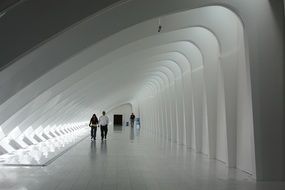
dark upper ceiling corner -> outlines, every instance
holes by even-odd
[[[13,7],[20,3],[21,2],[23,1],[21,0],[1,0],[0,3],[0,13],[4,11],[8,10]]]
[[[119,0],[59,0],[1,0],[0,5],[0,13],[7,10],[7,13],[0,18],[0,71],[4,68],[11,64],[20,57],[35,47],[49,39],[56,34],[62,31],[77,22],[115,3],[119,2]]]

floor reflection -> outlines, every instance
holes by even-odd
[[[134,140],[135,136],[135,131],[133,127],[131,127],[130,130],[130,140]]]
[[[27,188],[23,186],[18,184],[17,181],[17,177],[18,177],[16,173],[14,173],[4,174],[2,171],[0,174],[0,178],[1,190],[28,190]]]
[[[96,156],[97,147],[96,146],[96,141],[91,141],[90,144],[90,159],[93,160],[94,160],[94,159]]]
[[[122,126],[122,133],[117,133],[113,131],[113,126],[110,126],[110,133],[108,133],[107,140],[98,140],[90,142],[90,138],[87,138],[63,155],[52,164],[45,167],[0,167],[0,190],[11,189],[32,190],[46,189],[50,190],[71,189],[122,189],[126,190],[131,189],[175,189],[179,190],[198,189],[207,190],[211,189],[222,190],[230,189],[237,190],[265,190],[269,189],[276,190],[285,190],[285,183],[265,183],[255,182],[251,176],[239,170],[227,168],[225,164],[210,159],[205,155],[196,153],[196,151],[185,146],[174,143],[165,138],[158,137],[153,133],[147,133],[136,128]]]
[[[113,127],[113,131],[116,132],[122,133],[123,129],[123,126],[115,125]]]
[[[102,154],[107,154],[108,150],[107,152],[107,140],[102,140],[101,143],[100,149]]]
[[[133,140],[140,135],[140,128],[138,127],[130,127],[130,137],[129,135],[131,141],[132,140]]]

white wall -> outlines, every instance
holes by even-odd
[[[113,109],[108,111],[107,114],[111,122],[113,123],[113,118],[114,114],[124,115],[123,116],[123,125],[126,125],[126,122],[129,122],[129,118],[131,113],[132,113],[132,105],[128,103],[129,104],[124,104],[114,108]]]
[[[222,160],[231,167],[237,167],[257,175],[258,180],[285,179],[284,165],[284,149],[283,70],[283,28],[284,14],[280,9],[282,1],[255,0],[225,1],[215,1],[221,5],[231,8],[215,7],[195,8],[214,4],[211,0],[196,1],[182,0],[178,1],[166,0],[151,1],[145,0],[126,3],[102,14],[90,18],[44,44],[20,59],[1,72],[0,79],[1,92],[0,97],[0,123],[6,135],[17,126],[22,130],[32,126],[58,125],[89,119],[89,113],[135,100],[140,100],[138,108],[142,117],[145,128],[157,136],[163,135],[175,142],[189,146],[214,158]],[[162,19],[164,25],[161,34],[157,33],[157,16],[165,15]],[[100,23],[111,23],[115,20],[120,24],[116,27],[96,27]],[[111,36],[99,42],[92,36],[96,34],[104,34]],[[186,60],[180,59],[172,53],[176,49]],[[187,52],[186,43],[190,44],[195,53]],[[42,69],[46,71],[42,76],[35,75]],[[137,15],[130,16],[132,10],[137,10]],[[72,47],[82,47],[75,53]],[[165,117],[159,113],[165,109]],[[54,70],[47,70],[51,66]],[[185,119],[190,115],[190,120]],[[187,105],[184,109],[181,105]]]

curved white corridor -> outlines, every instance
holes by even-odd
[[[206,0],[201,2],[185,1],[175,3],[170,0],[153,2],[149,1],[143,2],[135,1],[121,1],[76,23],[68,28],[64,28],[52,37],[44,39],[38,46],[33,46],[11,62],[0,67],[0,159],[24,151],[37,144],[55,142],[62,142],[62,136],[76,134],[85,135],[84,129],[93,113],[99,115],[105,109],[111,119],[116,112],[124,114],[124,125],[128,120],[128,114],[134,112],[141,122],[142,139],[155,139],[160,142],[169,143],[180,159],[184,159],[183,152],[189,156],[182,163],[191,162],[194,156],[222,168],[223,172],[242,171],[250,175],[249,190],[257,187],[253,180],[274,180],[281,181],[285,179],[285,163],[283,117],[283,35],[282,17],[276,3],[265,0],[259,1],[222,2],[214,4]],[[201,174],[206,181],[206,175],[220,175],[205,172]],[[9,11],[0,18],[9,20]],[[143,140],[138,142],[138,146],[147,146]],[[12,10],[21,10],[21,6],[16,5]],[[117,140],[123,136],[113,133]],[[231,184],[220,187],[225,189],[230,188]],[[185,170],[183,175],[191,175]],[[157,149],[163,144],[157,143]],[[178,178],[172,185],[179,182]],[[23,1],[22,6],[28,6]],[[225,180],[231,180],[228,175]],[[79,146],[88,142],[84,141]],[[177,167],[183,167],[177,163]]]

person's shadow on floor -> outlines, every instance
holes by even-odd
[[[96,150],[97,152],[96,148],[97,149],[96,145],[96,141],[91,141],[90,148],[90,152],[89,156],[90,154],[90,159],[93,160],[95,160],[96,156]]]
[[[105,140],[101,141],[101,145],[100,149],[102,154],[107,154],[107,142],[108,141]]]

